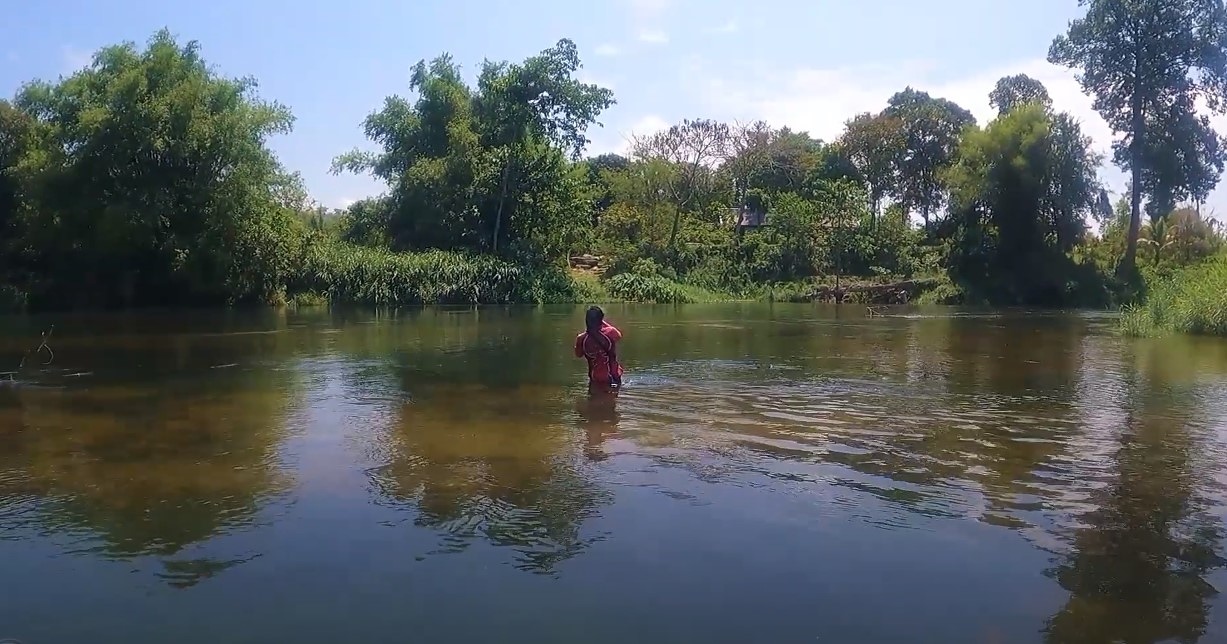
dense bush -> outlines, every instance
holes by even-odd
[[[301,276],[291,285],[295,293],[317,293],[330,301],[390,307],[430,304],[485,304],[573,302],[580,296],[576,284],[562,268],[551,265],[535,267],[515,264],[494,257],[441,251],[427,251],[419,253],[396,253],[386,250],[369,248],[318,238],[305,255]]]
[[[1220,255],[1212,260],[1186,268],[1152,286],[1145,303],[1126,307],[1122,315],[1122,329],[1127,335],[1146,336],[1173,333],[1227,336],[1227,256]]]
[[[680,285],[663,277],[630,273],[622,273],[612,277],[605,282],[605,287],[610,294],[617,298],[629,301],[657,303],[685,303],[693,301]]]

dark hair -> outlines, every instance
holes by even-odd
[[[600,332],[601,325],[604,319],[604,312],[599,306],[592,306],[587,309],[585,317],[586,331],[590,334],[596,334]]]
[[[604,319],[604,312],[599,306],[592,306],[586,310],[585,320],[586,330],[589,337],[601,345],[602,341],[612,349],[612,342],[601,333],[601,326]]]

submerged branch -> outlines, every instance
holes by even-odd
[[[54,330],[54,324],[49,330],[42,332],[39,345],[24,354],[16,370],[8,373],[9,379],[13,380],[17,374],[25,367],[26,361],[32,354],[37,355],[46,350],[49,357],[46,361],[41,363],[42,366],[50,365],[53,361],[55,357],[54,351],[48,346],[48,341]]]

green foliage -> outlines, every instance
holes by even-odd
[[[550,266],[531,268],[510,263],[488,255],[472,255],[436,250],[414,253],[398,253],[317,239],[307,252],[301,275],[293,285],[297,292],[317,293],[329,301],[385,307],[397,307],[430,304],[494,304],[568,302],[578,301],[575,283],[561,268]]]
[[[882,200],[896,189],[897,182],[898,160],[903,153],[905,142],[902,118],[892,115],[863,113],[848,121],[839,143],[867,186],[871,209],[876,216],[879,211]]]
[[[142,52],[131,43],[101,49],[88,67],[55,84],[36,82],[25,85],[5,112],[4,161],[9,200],[15,191],[21,197],[3,231],[5,245],[14,252],[5,258],[10,279],[25,284],[35,305],[275,301],[283,294],[300,230],[299,222],[271,188],[287,181],[265,142],[270,135],[287,132],[293,119],[284,107],[256,99],[254,80],[219,78],[206,64],[195,41],[181,46],[164,30]]]
[[[0,106],[0,308],[263,303],[314,306],[326,301],[384,306],[613,300],[693,302],[763,295],[775,299],[807,299],[820,288],[920,278],[929,301],[1069,306],[1134,301],[1224,248],[1223,230],[1181,202],[1199,203],[1219,181],[1227,146],[1192,106],[1202,96],[1216,109],[1227,99],[1222,8],[1201,1],[1087,0],[1088,15],[1052,46],[1052,60],[1077,67],[1098,108],[1132,146],[1117,149],[1117,162],[1134,171],[1134,195],[1114,216],[1094,172],[1099,162],[1074,118],[1054,111],[1046,87],[1023,74],[1002,78],[988,98],[1000,116],[981,130],[964,107],[909,87],[893,95],[880,112],[856,115],[833,143],[758,121],[745,125],[693,118],[632,142],[630,157],[608,154],[580,161],[589,129],[613,102],[611,91],[578,80],[578,49],[567,39],[518,63],[485,62],[471,83],[448,54],[413,67],[408,97],[390,96],[362,124],[378,152],[352,152],[335,159],[334,169],[369,173],[387,183],[388,192],[336,212],[312,201],[297,174],[284,171],[265,143],[293,124],[288,109],[257,97],[253,80],[221,77],[202,59],[197,43],[182,45],[161,31],[142,50],[129,43],[102,49],[87,68],[54,83],[32,82]],[[601,254],[604,275],[562,269],[567,255]],[[1143,193],[1149,220],[1143,227],[1137,217]],[[1102,224],[1097,238],[1086,233],[1091,216]],[[1142,60],[1144,69],[1124,69],[1120,60]]]
[[[1227,256],[1219,255],[1214,259],[1185,268],[1152,286],[1149,296],[1144,304],[1128,307],[1122,312],[1121,327],[1125,335],[1148,336],[1169,333],[1227,336]]]
[[[629,301],[656,303],[686,303],[691,301],[687,294],[678,284],[660,276],[642,275],[631,273],[622,273],[612,277],[605,283],[605,287],[610,294],[618,298]]]
[[[350,205],[342,215],[338,226],[340,239],[348,243],[376,248],[389,247],[392,241],[387,236],[390,228],[393,205],[388,197],[362,199]]]
[[[1222,147],[1206,116],[1196,114],[1196,99],[1203,99],[1210,108],[1221,113],[1227,106],[1227,5],[1199,0],[1083,0],[1086,16],[1071,22],[1067,33],[1054,39],[1048,57],[1050,62],[1080,69],[1078,77],[1084,89],[1095,97],[1095,107],[1114,131],[1128,135],[1115,146],[1115,163],[1131,172],[1130,221],[1121,271],[1129,274],[1134,268],[1141,223],[1141,202],[1145,190],[1156,203],[1155,214],[1166,212],[1183,195],[1196,199],[1215,185],[1223,167]]]
[[[946,176],[952,192],[952,224],[947,265],[952,281],[964,290],[970,300],[1001,304],[1060,306],[1081,303],[1079,297],[1085,297],[1085,278],[1094,273],[1093,267],[1076,264],[1069,254],[1085,235],[1085,220],[1098,195],[1094,157],[1089,151],[1089,141],[1078,132],[1076,124],[1049,115],[1040,104],[1032,103],[1018,107],[994,120],[986,129],[969,132],[960,148],[958,160]],[[1090,299],[1103,300],[1098,294]]]
[[[1036,103],[1046,110],[1051,107],[1051,98],[1045,86],[1039,81],[1024,74],[1019,74],[1000,78],[990,93],[990,105],[998,110],[1000,115],[1004,115],[1019,107]]]
[[[902,146],[894,160],[895,182],[891,195],[909,211],[920,210],[927,229],[932,215],[938,212],[945,200],[945,186],[941,175],[952,163],[964,129],[975,124],[975,119],[969,111],[946,99],[934,98],[927,93],[909,87],[891,97],[882,115],[900,120]]]
[[[521,64],[485,63],[475,89],[462,80],[458,66],[446,55],[415,66],[409,87],[419,95],[414,103],[397,96],[388,97],[382,110],[370,115],[365,122],[366,135],[384,148],[376,155],[354,152],[336,159],[334,170],[368,171],[393,187],[387,210],[378,217],[386,220],[387,241],[396,250],[442,249],[539,259],[558,256],[576,248],[590,220],[586,171],[567,161],[587,143],[583,133],[613,101],[611,91],[573,79],[580,65],[574,43],[566,39]],[[366,226],[357,228],[351,238],[368,241]]]

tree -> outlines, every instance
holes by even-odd
[[[1153,112],[1148,115],[1147,131],[1151,133],[1145,146],[1142,179],[1143,191],[1150,196],[1145,207],[1152,222],[1167,215],[1182,201],[1203,202],[1217,185],[1222,174],[1227,147],[1223,145],[1222,139],[1213,129],[1208,118],[1177,104],[1162,112]]]
[[[1095,97],[1094,107],[1115,131],[1127,135],[1115,148],[1114,161],[1131,174],[1130,226],[1121,271],[1131,272],[1135,265],[1143,192],[1146,188],[1146,173],[1155,159],[1147,157],[1151,138],[1165,136],[1164,131],[1193,117],[1195,100],[1201,97],[1212,110],[1222,112],[1227,94],[1227,6],[1215,0],[1079,0],[1087,9],[1085,17],[1072,21],[1067,32],[1053,40],[1047,59],[1052,63],[1080,69],[1077,77],[1084,89]],[[1174,183],[1188,186],[1187,176]]]
[[[934,98],[927,93],[909,87],[892,97],[883,113],[887,118],[898,118],[901,124],[902,150],[895,158],[895,175],[897,179],[893,192],[894,199],[910,210],[919,209],[928,230],[932,213],[937,212],[945,201],[944,184],[939,176],[952,162],[964,128],[977,122],[969,111],[946,99]]]
[[[1002,304],[1061,305],[1067,300],[1066,288],[1073,267],[1067,253],[1084,237],[1086,217],[1094,210],[1100,193],[1095,171],[1099,161],[1089,148],[1090,142],[1067,115],[1050,116],[1037,103],[1018,107],[994,120],[983,130],[970,131],[959,150],[957,161],[944,175],[951,189],[952,213],[956,229],[947,260],[952,279],[963,286],[972,298]]]
[[[825,236],[824,245],[828,251],[828,261],[835,274],[836,282],[835,286],[837,297],[842,297],[841,280],[845,270],[845,261],[856,226],[861,221],[866,199],[861,187],[853,181],[843,180],[823,182],[816,191],[816,203],[818,211],[818,224]]]
[[[647,137],[636,137],[632,143],[632,156],[641,161],[658,159],[676,168],[676,179],[665,184],[664,188],[671,197],[677,209],[671,226],[668,247],[674,249],[682,213],[689,209],[701,211],[708,207],[715,190],[717,166],[730,157],[732,134],[728,124],[706,119],[687,120]]]
[[[22,246],[33,250],[27,265],[44,280],[34,286],[40,299],[96,305],[139,303],[266,301],[277,298],[289,274],[296,222],[292,213],[274,198],[273,187],[288,180],[265,142],[271,135],[288,132],[294,119],[285,107],[256,98],[254,80],[221,78],[206,64],[195,41],[180,46],[165,29],[155,34],[144,51],[129,43],[101,49],[88,67],[57,83],[35,82],[22,87],[14,103],[31,129],[36,145],[28,145],[10,176],[19,186],[25,203],[18,225]]]
[[[735,126],[729,156],[722,169],[730,175],[739,193],[754,189],[761,189],[773,194],[783,192],[796,192],[804,189],[809,176],[821,162],[825,161],[827,146],[803,132],[795,132],[787,128],[774,129],[760,121],[747,126]]]
[[[581,67],[576,46],[572,41],[563,38],[556,46],[528,59],[521,65],[486,62],[478,82],[477,111],[484,126],[485,144],[501,150],[503,170],[492,238],[492,250],[497,253],[499,232],[509,187],[510,173],[517,156],[524,156],[524,146],[533,141],[544,142],[558,147],[575,160],[589,141],[584,134],[601,113],[615,102],[609,89],[578,81],[573,76]]]
[[[538,260],[561,252],[575,240],[578,228],[589,226],[585,170],[573,162],[587,142],[585,131],[613,101],[610,90],[576,81],[572,75],[580,67],[573,42],[564,40],[520,64],[485,63],[475,90],[464,83],[457,65],[446,55],[416,64],[409,86],[419,94],[413,104],[397,95],[386,99],[384,107],[365,120],[366,135],[383,146],[382,154],[350,153],[334,160],[334,171],[370,172],[392,186],[388,236],[395,249],[435,248],[524,255]]]
[[[392,213],[392,204],[387,197],[361,199],[351,204],[342,215],[340,227],[340,238],[348,243],[379,248],[389,246],[387,235],[389,228],[389,219]]]
[[[0,280],[19,265],[18,250],[15,243],[18,209],[22,201],[22,189],[18,177],[18,165],[28,152],[32,139],[35,123],[31,117],[15,107],[8,101],[0,100]]]
[[[989,96],[991,106],[998,110],[999,114],[1005,114],[1022,105],[1033,103],[1037,103],[1046,109],[1051,107],[1051,99],[1045,86],[1039,81],[1024,74],[1018,74],[999,79]]]
[[[896,117],[863,113],[849,120],[838,143],[867,186],[870,210],[876,217],[880,212],[882,200],[888,195],[897,191],[897,161],[904,153],[905,140],[903,134],[903,121]]]
[[[593,202],[592,219],[592,225],[594,229],[599,223],[599,217],[613,204],[615,199],[611,185],[611,176],[626,172],[630,166],[630,160],[623,156],[616,154],[608,153],[587,159],[583,163],[586,170],[586,177],[591,190],[591,198]]]

